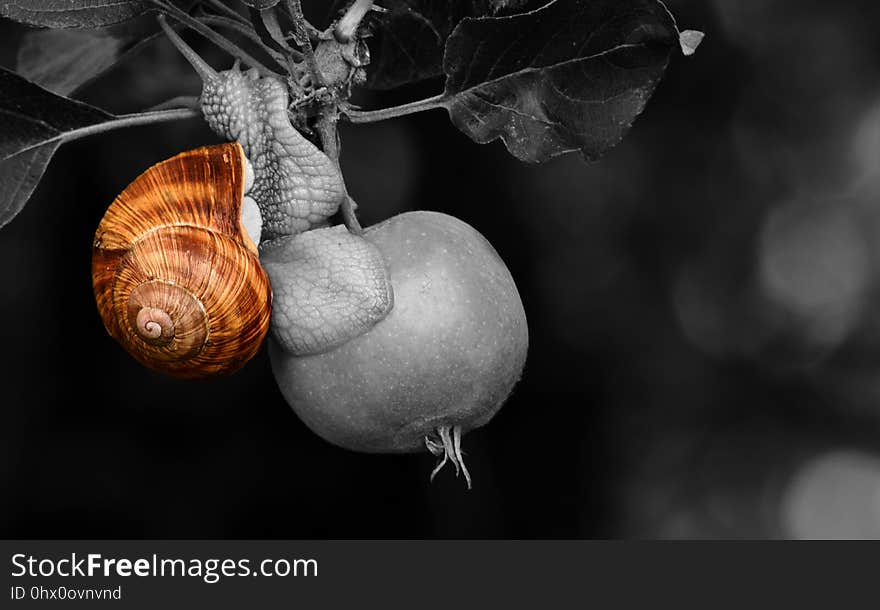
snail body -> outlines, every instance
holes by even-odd
[[[147,367],[179,377],[194,378],[231,373],[243,366],[258,350],[269,328],[272,294],[268,278],[259,264],[256,240],[245,226],[253,203],[245,194],[248,164],[240,144],[228,143],[187,151],[151,167],[132,182],[109,207],[96,232],[93,253],[93,285],[98,308],[108,332],[123,345],[132,356]]]

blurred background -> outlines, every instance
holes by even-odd
[[[705,30],[706,38],[694,57],[674,56],[653,98],[624,141],[597,164],[570,155],[536,167],[517,162],[498,142],[480,147],[456,130],[440,110],[371,125],[342,125],[343,170],[365,226],[406,210],[429,209],[456,215],[483,232],[506,261],[519,287],[529,320],[531,344],[525,374],[508,403],[489,425],[464,437],[474,490],[446,470],[430,485],[431,455],[364,455],[335,448],[311,433],[291,412],[274,384],[265,350],[233,378],[201,383],[170,380],[140,367],[106,334],[94,305],[90,277],[91,237],[107,205],[142,169],[177,152],[217,140],[199,120],[125,130],[62,146],[30,203],[0,234],[0,451],[0,537],[9,538],[617,538],[677,539],[880,538],[880,36],[880,4],[866,0],[833,3],[807,0],[666,0],[681,27]],[[196,77],[165,41],[142,50],[77,96],[113,112],[132,112],[179,94],[200,91]],[[390,105],[438,93],[441,82],[363,98],[366,107]],[[13,67],[21,28],[2,22],[1,63]],[[205,45],[198,47],[216,67],[228,61]]]

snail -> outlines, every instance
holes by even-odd
[[[153,369],[180,377],[195,378],[235,372],[257,352],[271,325],[282,344],[299,354],[325,351],[364,332],[388,314],[394,302],[385,262],[378,250],[362,238],[328,223],[347,196],[338,165],[290,124],[288,87],[275,76],[262,76],[254,69],[242,72],[237,61],[230,70],[216,72],[160,18],[165,33],[202,78],[201,112],[215,134],[232,142],[188,151],[151,167],[126,188],[109,207],[96,233],[92,267],[95,296],[106,328],[138,361]],[[277,288],[276,311],[272,312],[273,284]],[[259,263],[265,253],[266,271]]]
[[[272,300],[271,284],[259,261],[260,244],[325,226],[347,195],[337,164],[292,127],[288,113],[289,97],[285,83],[273,76],[260,76],[256,70],[241,71],[237,63],[229,70],[216,72],[161,20],[168,37],[204,80],[200,106],[206,121],[216,134],[230,142],[181,153],[146,170],[111,203],[97,230],[93,250],[93,286],[99,311],[107,331],[137,360],[149,368],[182,378],[200,378],[231,373],[242,367],[257,352],[269,329]]]

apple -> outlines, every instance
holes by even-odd
[[[272,369],[280,391],[300,419],[319,436],[340,447],[363,452],[414,452],[427,449],[442,458],[434,474],[449,460],[470,479],[461,457],[461,435],[485,424],[498,412],[522,374],[528,346],[528,329],[523,305],[511,274],[491,244],[471,226],[451,216],[434,212],[420,211],[401,214],[367,229],[362,238],[377,248],[385,262],[393,294],[393,306],[368,329],[342,343],[336,342],[320,353],[298,354],[285,347],[284,330],[276,325],[270,333],[268,350]],[[297,275],[292,269],[274,269],[270,257],[262,257],[277,294],[280,282],[292,281],[283,277]]]

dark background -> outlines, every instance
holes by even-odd
[[[708,36],[694,57],[674,56],[656,93],[628,136],[600,162],[588,165],[573,155],[532,167],[512,159],[500,143],[478,146],[455,129],[441,110],[342,130],[343,170],[365,225],[413,208],[437,210],[458,216],[484,233],[509,265],[528,313],[531,343],[525,374],[510,400],[490,424],[464,438],[474,490],[445,471],[430,485],[431,455],[364,455],[339,449],[314,436],[295,416],[276,389],[265,350],[234,377],[199,384],[168,379],[138,366],[106,333],[95,309],[90,276],[91,241],[98,221],[115,194],[151,163],[217,139],[197,120],[110,133],[62,146],[25,211],[0,232],[0,538],[715,538],[880,537],[880,83],[880,8],[875,1],[669,0],[680,27],[704,30]],[[165,41],[142,51],[79,95],[113,112],[132,112],[175,95],[199,92],[197,79]],[[440,82],[363,100],[374,108],[438,93]],[[0,58],[12,67],[21,28],[0,22]],[[215,67],[229,61],[201,46]]]

